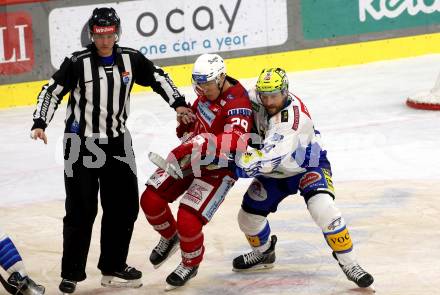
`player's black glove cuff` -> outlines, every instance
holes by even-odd
[[[47,125],[44,121],[43,119],[39,118],[38,119],[34,119],[34,123],[31,129],[31,131],[38,128],[45,130],[45,129],[47,126]]]
[[[189,107],[189,104],[187,104],[184,97],[182,97],[178,99],[170,106],[175,109],[178,107],[182,107],[181,106],[185,107]]]

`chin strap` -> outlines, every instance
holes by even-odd
[[[226,77],[227,77],[225,74],[225,78],[221,86],[221,88],[218,82],[217,85],[219,90],[219,94],[215,100],[217,100],[220,96],[222,93],[224,86],[226,82]]]

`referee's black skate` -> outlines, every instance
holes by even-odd
[[[128,288],[138,288],[142,286],[142,282],[141,280],[142,276],[142,272],[134,268],[135,267],[125,266],[124,270],[112,272],[102,272],[103,278],[102,276],[101,285],[105,287]]]
[[[276,258],[275,253],[275,247],[277,240],[276,235],[271,235],[271,244],[269,249],[262,253],[258,251],[254,251],[241,255],[237,257],[233,260],[233,271],[240,272],[252,271],[264,269],[272,268]]]
[[[37,284],[31,279],[28,276],[22,277],[19,272],[13,272],[10,276],[6,282],[2,276],[0,280],[2,284],[8,292],[12,294],[25,295],[41,295],[45,293],[45,288],[42,286]]]
[[[75,281],[70,280],[66,279],[62,279],[62,280],[59,286],[59,290],[63,293],[61,294],[70,294],[75,292],[77,282]]]
[[[337,260],[339,265],[344,273],[348,279],[349,280],[353,282],[361,288],[367,288],[369,287],[374,290],[375,289],[371,286],[374,281],[374,279],[372,275],[371,275],[359,266],[360,265],[355,262],[347,265],[342,265],[339,261],[337,257],[335,252],[332,252],[333,257]]]
[[[165,290],[168,291],[172,290],[179,287],[184,286],[189,280],[197,275],[198,270],[198,266],[190,267],[191,266],[186,266],[182,263],[180,263],[178,267],[166,278],[167,285]]]
[[[152,251],[150,255],[149,259],[155,269],[159,268],[161,265],[177,251],[179,247],[179,239],[177,233],[172,237],[172,238],[168,240],[161,236],[159,243],[156,246]]]

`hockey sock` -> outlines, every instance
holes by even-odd
[[[167,239],[171,239],[177,231],[176,222],[173,216],[170,208],[167,201],[161,198],[156,192],[151,190],[152,189],[147,188],[143,194],[141,198],[141,206],[148,221],[153,227],[157,232]]]
[[[244,233],[249,243],[253,250],[256,250],[262,253],[270,248],[270,243],[269,239],[271,232],[270,226],[268,221],[267,221],[266,217],[249,213],[241,209],[238,215],[238,220],[240,228]]]
[[[183,206],[181,206],[178,211],[177,224],[180,241],[180,246],[182,253],[182,261],[184,265],[189,266],[196,266],[200,264],[203,258],[204,250],[203,241],[204,243],[204,236],[202,230],[202,223],[200,219],[193,213],[189,210]]]
[[[336,254],[340,263],[344,265],[355,261],[353,250],[353,244],[348,230],[345,221],[340,212],[335,205],[333,198],[327,194],[324,193],[313,196],[307,203],[309,212],[316,223],[322,230],[327,243]]]
[[[0,239],[0,264],[4,270],[6,270],[10,275],[14,272],[19,272],[22,277],[27,276],[22,259],[17,249],[13,243],[10,238],[4,235]]]

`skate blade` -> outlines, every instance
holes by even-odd
[[[366,294],[371,294],[376,293],[376,290],[374,286],[372,285],[371,285],[367,287],[359,287],[352,289],[359,293]]]
[[[58,290],[58,294],[65,295],[69,295],[73,293],[75,293],[76,290],[72,291],[74,292],[67,293],[69,292],[64,292],[60,290]],[[43,294],[45,293],[40,293]]]
[[[139,288],[143,285],[141,279],[133,280],[127,280],[121,279],[117,277],[111,276],[103,276],[101,281],[101,285],[105,287],[118,288]]]
[[[255,272],[262,271],[273,268],[274,266],[274,264],[262,264],[246,269],[239,269],[233,268],[232,270],[235,272]]]
[[[169,259],[170,259],[172,255],[174,255],[177,250],[179,249],[180,243],[176,243],[176,244],[170,251],[166,259],[160,263],[156,265],[153,265],[153,268],[156,269],[157,269],[162,265]]]
[[[165,288],[165,291],[171,291],[180,287],[183,287],[181,286],[176,286],[168,284],[167,284]]]
[[[368,286],[370,287],[364,288],[365,290],[370,292],[371,293],[376,293],[376,290],[373,284],[372,285]]]

